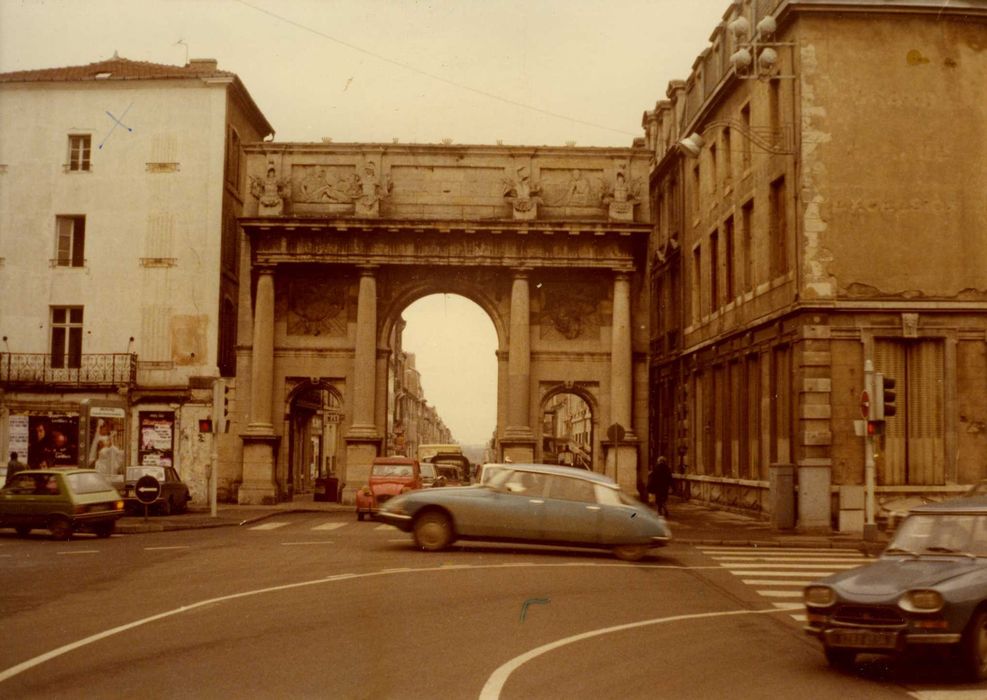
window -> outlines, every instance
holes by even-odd
[[[239,187],[240,177],[240,139],[238,133],[234,128],[230,127],[228,135],[226,158],[226,180],[235,187]]]
[[[81,368],[81,357],[83,313],[83,307],[51,307],[51,367],[56,368]]]
[[[744,134],[742,151],[742,167],[744,172],[749,171],[751,167],[751,143],[750,139],[751,131],[751,118],[750,105],[746,104],[740,109],[741,122]]]
[[[742,246],[743,266],[743,285],[744,291],[749,291],[753,289],[755,284],[754,265],[754,248],[752,227],[753,223],[753,212],[754,202],[752,198],[742,206],[741,215],[741,225],[742,229],[741,234],[743,238]]]
[[[91,135],[87,134],[69,135],[69,158],[68,171],[91,171],[91,162],[90,158],[91,150]]]
[[[83,267],[85,263],[84,254],[85,228],[85,216],[56,216],[57,239],[54,265],[61,267]]]
[[[725,302],[728,303],[734,299],[736,291],[735,286],[734,258],[735,254],[734,227],[733,217],[728,217],[725,222],[723,231],[724,243],[724,278],[723,282]]]
[[[693,282],[691,286],[692,296],[691,301],[693,321],[697,322],[701,319],[703,311],[702,306],[702,261],[701,248],[697,245],[693,251],[693,272],[692,276]]]
[[[715,231],[710,234],[709,243],[709,262],[710,266],[709,273],[710,285],[709,287],[710,311],[715,311],[721,304],[719,279],[720,267],[719,232]]]
[[[724,183],[724,187],[731,187],[733,174],[732,149],[732,133],[730,127],[725,127],[722,132],[723,144],[723,162],[722,167]]]
[[[717,145],[714,143],[709,146],[710,166],[710,189],[712,193],[716,193],[719,187],[718,179],[719,177],[717,155]]]
[[[771,183],[770,192],[770,218],[771,272],[772,278],[789,272],[789,245],[787,234],[786,182],[783,176]]]

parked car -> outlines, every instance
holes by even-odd
[[[828,662],[837,667],[851,667],[859,653],[898,655],[910,650],[928,654],[936,649],[949,648],[975,680],[987,680],[987,496],[961,498],[915,507],[902,523],[877,562],[824,578],[804,588],[804,599],[807,611],[806,632],[820,639]]]
[[[149,506],[149,510],[165,515],[186,512],[191,498],[188,486],[183,482],[175,469],[169,466],[128,466],[126,472],[123,495],[125,496],[127,509],[131,511],[143,513],[144,504],[137,499],[135,493],[136,482],[143,476],[152,476],[160,483],[160,493],[157,499]]]
[[[621,491],[618,485],[606,476],[575,468],[528,464],[485,465],[492,475],[487,482],[477,486],[434,489],[403,494],[383,503],[375,518],[412,534],[418,547],[428,551],[442,550],[458,539],[551,544],[608,548],[620,559],[639,560],[652,548],[666,545],[672,537],[666,521],[642,503]]]
[[[438,476],[442,477],[444,486],[453,486],[469,485],[471,465],[468,459],[464,455],[439,453],[435,455],[427,463],[431,463],[437,471]]]
[[[380,506],[396,495],[409,491],[423,488],[420,464],[417,459],[401,456],[378,457],[373,460],[368,484],[359,490],[356,495],[356,507],[357,519],[362,521],[368,515],[372,517],[377,513]]]
[[[422,487],[426,488],[443,485],[441,481],[436,483],[438,475],[434,465],[428,462],[423,462],[419,463],[422,482]]]
[[[0,527],[11,527],[21,536],[27,536],[32,529],[48,529],[55,539],[69,539],[75,531],[90,531],[101,537],[109,537],[115,529],[116,522],[124,513],[124,501],[102,474],[90,469],[48,469],[22,471],[13,476],[10,484],[0,490]]]

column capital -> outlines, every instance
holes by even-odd
[[[374,264],[360,264],[355,266],[360,273],[361,277],[365,277],[369,276],[372,277],[376,275],[376,271],[380,269],[380,265]]]
[[[632,275],[634,271],[633,268],[613,268],[614,280],[619,281],[629,280]]]
[[[254,265],[254,269],[256,270],[259,275],[272,275],[276,272],[277,264],[275,263],[258,263]]]
[[[514,279],[527,279],[534,268],[530,266],[518,266],[516,267],[511,267],[510,269],[513,274]]]

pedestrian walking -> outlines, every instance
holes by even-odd
[[[10,453],[10,459],[7,464],[7,471],[4,486],[8,485],[11,481],[14,475],[18,472],[27,469],[27,466],[18,460],[18,454],[15,450]]]
[[[654,494],[655,498],[657,515],[668,517],[667,500],[672,481],[672,473],[665,457],[659,456],[654,467],[650,472],[647,485],[647,489],[649,493]]]

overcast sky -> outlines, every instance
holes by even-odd
[[[641,115],[663,97],[669,80],[684,79],[730,2],[719,0],[0,0],[0,72],[93,63],[117,55],[127,59],[181,65],[189,58],[216,58],[221,69],[237,73],[276,131],[277,141],[372,141],[491,143],[538,145],[628,146],[641,133]],[[495,424],[495,345],[492,325],[477,308],[458,298],[437,296],[409,306],[406,347],[417,352],[427,398],[436,406],[458,440],[472,444],[488,440]],[[443,343],[436,334],[447,327],[459,330]]]

